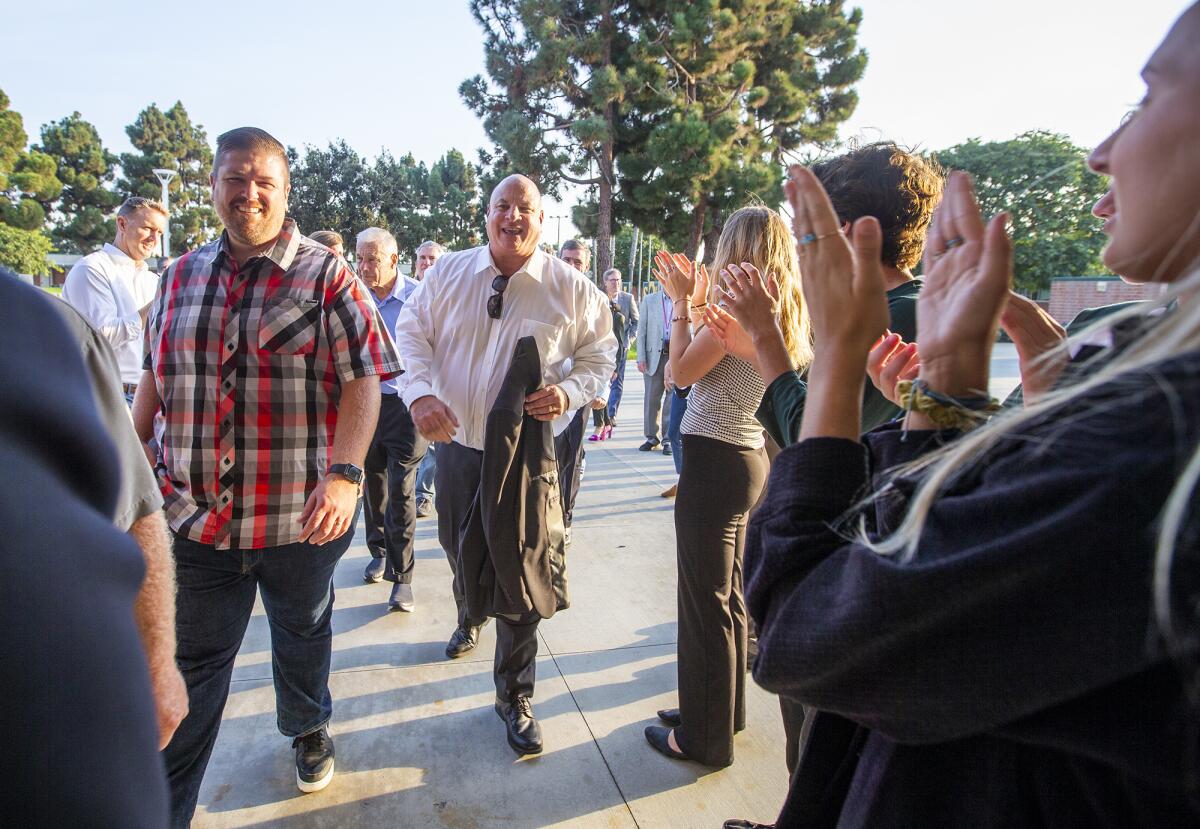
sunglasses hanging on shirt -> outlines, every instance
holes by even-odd
[[[493,279],[491,287],[496,292],[488,298],[486,307],[488,316],[492,319],[500,319],[503,307],[503,294],[507,287],[510,277],[502,275],[498,275]]]

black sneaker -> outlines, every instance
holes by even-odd
[[[293,746],[295,750],[296,782],[300,791],[307,793],[319,791],[326,787],[334,774],[335,758],[334,745],[327,728],[323,727],[317,731],[293,739]]]
[[[672,448],[670,442],[664,442],[662,445],[662,454],[668,456],[672,456]]]

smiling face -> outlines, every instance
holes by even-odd
[[[254,150],[230,150],[221,157],[219,165],[210,177],[213,204],[231,239],[237,244],[249,247],[261,247],[273,241],[279,234],[284,222],[289,190],[287,165],[278,154]]]
[[[1181,276],[1200,253],[1200,191],[1195,184],[1200,178],[1200,113],[1200,51],[1194,47],[1200,40],[1200,3],[1185,12],[1147,63],[1142,74],[1148,88],[1136,112],[1090,154],[1089,163],[1094,170],[1111,176],[1109,192],[1092,211],[1106,219],[1104,231],[1110,238],[1103,255],[1105,265],[1131,282],[1170,282]]]
[[[537,247],[544,218],[540,193],[532,181],[523,176],[515,175],[503,180],[493,192],[489,204],[487,219],[487,231],[493,259],[503,268],[517,268],[533,254]]]
[[[116,221],[117,229],[115,244],[136,262],[141,262],[153,255],[158,250],[160,241],[166,229],[166,216],[156,210],[149,208],[141,208],[125,216],[118,216]]]

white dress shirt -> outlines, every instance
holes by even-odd
[[[137,263],[114,244],[105,244],[103,248],[84,257],[72,267],[65,280],[62,298],[82,315],[113,347],[116,353],[123,383],[136,384],[141,377],[143,358],[143,324],[139,311],[154,299],[159,279],[143,262]]]
[[[498,394],[520,337],[534,336],[541,354],[544,384],[556,384],[568,395],[567,411],[553,422],[555,435],[565,430],[575,411],[600,396],[613,373],[617,343],[606,296],[584,276],[564,262],[539,250],[510,279],[504,292],[501,319],[491,320],[486,309],[494,277],[500,274],[485,246],[444,255],[430,268],[401,311],[394,337],[406,372],[397,379],[402,398],[409,407],[419,398],[433,394],[452,410],[460,423],[454,441],[469,448],[483,450],[486,418]]]

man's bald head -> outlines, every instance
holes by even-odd
[[[489,208],[494,205],[497,199],[503,195],[523,194],[532,197],[535,209],[541,209],[541,193],[535,182],[531,179],[521,174],[513,174],[502,180],[493,190],[489,202]]]
[[[486,224],[490,248],[493,259],[498,267],[510,274],[522,265],[537,249],[544,219],[540,192],[534,181],[520,174],[507,177],[496,186],[490,197]]]

